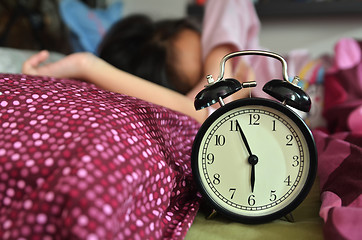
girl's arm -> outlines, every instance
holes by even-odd
[[[216,81],[218,77],[220,69],[220,63],[223,57],[231,52],[235,51],[235,46],[228,44],[223,44],[217,46],[211,50],[209,54],[206,56],[204,64],[204,77],[199,82],[187,95],[188,97],[193,99],[199,91],[201,91],[207,83],[206,76],[211,74]],[[226,62],[225,69],[224,78],[235,78],[241,82],[247,81],[253,79],[251,75],[252,69],[246,66],[242,70],[240,67],[241,60],[238,66],[237,71],[233,71],[233,59],[231,59]],[[229,97],[231,99],[236,99],[243,98],[247,96],[250,90],[243,89]]]
[[[207,118],[207,110],[196,111],[193,104],[193,100],[183,95],[153,83],[130,74],[120,70],[107,63],[101,59],[89,53],[78,53],[72,54],[62,59],[57,62],[44,65],[40,65],[48,58],[49,53],[46,51],[42,51],[27,60],[23,66],[23,73],[34,75],[45,75],[62,78],[75,78],[85,80],[95,84],[101,88],[135,97],[178,111],[191,117],[201,123]]]

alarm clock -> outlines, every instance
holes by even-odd
[[[291,213],[305,198],[309,192],[314,182],[317,168],[317,153],[315,143],[310,130],[305,123],[293,109],[297,109],[306,112],[310,111],[311,103],[310,97],[297,85],[298,76],[290,83],[287,73],[287,64],[283,57],[273,52],[250,50],[230,53],[223,58],[220,65],[220,72],[216,81],[208,75],[208,83],[205,87],[195,98],[194,106],[198,110],[219,103],[220,107],[209,116],[202,125],[197,134],[193,144],[191,162],[193,175],[200,192],[208,204],[217,212],[233,220],[250,224],[263,223],[281,218]],[[233,101],[225,104],[223,99],[241,89],[254,87],[257,82],[249,82],[241,83],[235,79],[224,79],[225,62],[231,58],[244,55],[258,55],[275,58],[282,63],[283,80],[275,79],[267,82],[262,89],[274,99],[258,98],[252,97]]]

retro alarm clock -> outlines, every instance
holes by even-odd
[[[202,91],[196,96],[194,104],[197,110],[219,103],[221,107],[212,113],[201,126],[195,138],[192,150],[192,167],[193,175],[201,193],[209,205],[217,212],[233,220],[249,224],[263,223],[287,216],[303,201],[309,192],[315,180],[317,165],[317,154],[314,140],[310,130],[306,124],[292,108],[308,112],[311,106],[310,97],[296,84],[297,76],[291,83],[288,79],[286,61],[279,55],[273,52],[248,50],[230,53],[223,58],[220,65],[219,78],[215,81],[208,75],[208,83]],[[258,55],[274,58],[282,62],[283,80],[276,79],[267,82],[262,89],[276,100],[252,97],[233,101],[225,104],[223,99],[241,89],[255,86],[257,82],[249,82],[241,83],[235,79],[224,79],[225,62],[231,58],[244,55]]]

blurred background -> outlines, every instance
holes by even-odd
[[[172,18],[178,18],[188,16],[194,18],[201,23],[205,0],[63,0],[0,0],[0,47],[33,50],[47,49],[65,54],[75,51],[88,50],[87,46],[95,43],[115,20],[134,13],[145,13],[155,19]],[[269,49],[283,54],[293,49],[304,48],[310,49],[312,54],[318,55],[323,53],[332,51],[334,43],[341,37],[352,37],[362,39],[362,0],[270,0],[253,1],[261,21],[262,27],[260,39],[261,45]],[[88,24],[89,29],[82,28],[83,24]]]

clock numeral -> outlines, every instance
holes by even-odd
[[[270,195],[270,199],[268,199],[272,202],[276,200],[277,199],[277,195],[275,193],[277,192],[275,190],[271,190]]]
[[[293,155],[293,161],[292,166],[295,167],[299,166],[299,158],[296,154],[294,157]]]
[[[238,131],[239,126],[238,125],[237,123],[239,122],[236,120],[230,120],[230,131]]]
[[[284,183],[288,184],[287,185],[287,186],[291,186],[291,178],[289,174],[288,176],[284,181]]]
[[[286,146],[292,146],[293,145],[292,142],[294,138],[293,139],[293,135],[290,134],[286,136],[287,141]]]
[[[236,191],[236,188],[231,188],[230,187],[229,192],[231,192],[231,199],[233,199]]]
[[[259,121],[260,119],[260,115],[258,114],[249,114],[249,125],[260,125]]]
[[[253,194],[249,196],[248,201],[249,206],[254,206],[256,202],[255,198],[255,194],[254,196]]]
[[[224,145],[226,140],[224,135],[215,135],[215,145],[218,146],[222,146]]]
[[[220,184],[221,180],[220,182],[220,174],[216,173],[215,173],[213,177],[214,177],[213,182],[214,185],[216,185]]]
[[[214,154],[210,153],[208,155],[207,153],[207,158],[208,162],[206,162],[210,165],[213,164],[215,159]]]

